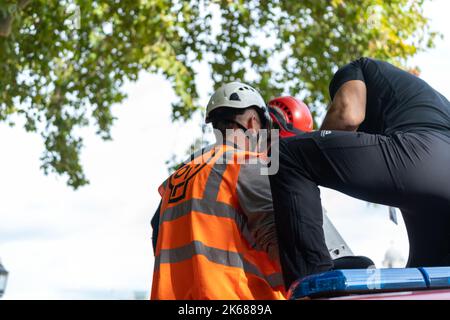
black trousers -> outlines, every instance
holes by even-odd
[[[436,131],[421,131],[395,134],[391,136],[341,131],[317,131],[279,141],[279,170],[277,174],[270,176],[281,262],[286,287],[299,278],[304,276],[329,270],[334,266],[326,246],[322,225],[323,221],[319,185],[333,189],[362,200],[400,208],[407,228],[410,246],[408,267],[448,265],[450,249],[450,136]]]

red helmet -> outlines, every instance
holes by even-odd
[[[311,132],[313,128],[313,119],[310,110],[304,102],[291,96],[285,96],[272,99],[268,104],[269,106],[269,113],[274,124],[280,128],[280,137],[284,138],[286,137],[290,137],[303,132]]]

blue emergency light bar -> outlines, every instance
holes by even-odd
[[[424,278],[429,288],[446,288],[450,287],[450,267],[421,267],[423,268],[419,268],[422,272],[424,276]]]
[[[434,267],[432,268],[415,268],[369,269],[336,270],[306,277],[295,282],[291,287],[289,291],[289,299],[295,300],[307,297],[334,296],[338,295],[392,291],[450,287],[450,267]]]

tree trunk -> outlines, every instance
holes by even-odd
[[[7,37],[10,35],[12,28],[12,24],[14,20],[14,17],[17,12],[11,12],[10,15],[4,18],[0,19],[0,37]],[[27,6],[31,1],[32,0],[19,0],[18,3],[18,9],[21,10]]]
[[[3,37],[7,37],[10,35],[12,27],[13,18],[12,16],[8,16],[8,17],[1,19],[0,20],[0,36]]]

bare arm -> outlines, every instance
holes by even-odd
[[[356,131],[365,118],[366,106],[366,86],[364,82],[359,80],[351,80],[343,84],[336,93],[321,127],[321,130],[333,130]]]

